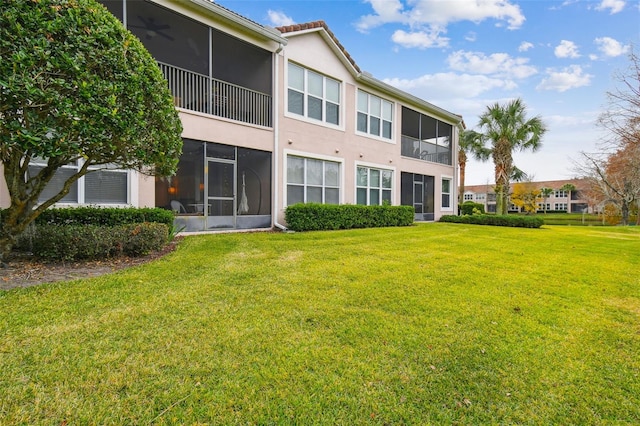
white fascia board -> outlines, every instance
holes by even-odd
[[[201,8],[214,13],[224,20],[233,25],[246,29],[267,39],[283,45],[287,45],[287,39],[282,36],[280,32],[273,28],[263,26],[248,19],[238,14],[216,4],[208,0],[188,0],[193,4]]]

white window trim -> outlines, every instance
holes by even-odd
[[[318,160],[329,161],[339,163],[341,172],[339,182],[340,195],[339,196],[339,204],[344,204],[345,190],[345,158],[324,155],[288,149],[284,149],[283,152],[284,159],[283,166],[282,194],[285,194],[282,198],[282,208],[286,209],[287,203],[288,169],[288,155]]]
[[[454,207],[454,180],[453,176],[445,175],[440,175],[440,182],[439,191],[440,207],[441,211],[453,211]],[[450,184],[449,201],[449,207],[442,206],[442,194],[443,196],[442,188],[442,184],[443,180],[449,180]]]
[[[63,207],[86,206],[121,207],[127,207],[132,206],[137,207],[139,197],[138,173],[133,170],[127,169],[108,168],[103,166],[90,166],[88,170],[106,170],[119,173],[126,173],[127,177],[127,199],[125,203],[87,203],[85,200],[85,176],[81,176],[76,182],[77,186],[77,201],[73,202],[61,201],[54,204],[56,206]],[[79,170],[85,160],[79,159],[76,165],[65,164],[59,168]],[[46,166],[47,162],[42,160],[36,159],[31,162],[30,165]],[[131,202],[135,199],[135,203]]]
[[[357,205],[357,191],[358,187],[357,182],[357,171],[358,167],[374,168],[375,169],[390,171],[392,172],[391,189],[391,205],[395,205],[399,204],[396,198],[396,193],[400,191],[396,191],[396,182],[397,176],[396,167],[390,167],[385,165],[381,165],[377,163],[365,162],[355,162],[353,170],[354,182],[353,189],[354,187],[354,197],[353,203]]]
[[[284,92],[283,96],[284,100],[284,116],[293,119],[307,123],[336,130],[345,131],[345,84],[343,80],[327,75],[327,74],[300,64],[285,57],[284,76]],[[291,63],[302,68],[306,71],[310,70],[332,80],[337,81],[340,85],[339,121],[338,125],[321,120],[310,118],[305,115],[301,115],[289,112],[288,100],[289,80],[288,72],[289,68],[289,63]],[[305,88],[304,96],[308,95]],[[305,100],[305,106],[307,105],[306,98]],[[305,77],[305,85],[307,81]]]
[[[355,95],[354,127],[355,134],[364,137],[378,141],[391,144],[396,144],[396,122],[399,116],[397,105],[397,103],[371,91],[365,90],[356,86]],[[392,111],[391,132],[391,138],[389,139],[366,132],[362,132],[358,130],[358,94],[360,90],[369,95],[378,97],[383,101],[391,102]]]

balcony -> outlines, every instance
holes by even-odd
[[[448,165],[451,165],[451,150],[449,145],[438,145],[425,141],[420,140],[409,136],[402,135],[401,142],[401,155],[426,161]]]
[[[161,70],[168,83],[169,87],[174,99],[174,104],[178,107],[227,119],[260,126],[272,127],[272,100],[270,95],[216,79],[205,75],[158,61]]]

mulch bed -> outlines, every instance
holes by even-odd
[[[44,283],[59,281],[65,281],[82,278],[94,277],[109,273],[126,268],[143,264],[158,259],[175,250],[180,241],[184,237],[176,237],[161,250],[139,257],[123,257],[86,261],[58,262],[47,262],[39,260],[28,254],[18,253],[10,260],[6,268],[0,268],[0,290],[7,290],[20,287],[28,287]]]

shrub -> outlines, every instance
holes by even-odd
[[[414,209],[410,206],[401,206],[379,205],[374,206],[352,205],[335,205],[311,203],[307,204],[300,203],[287,207],[285,214],[285,219],[289,228],[295,231],[328,230],[396,226],[408,226],[412,224],[414,219]]]
[[[175,214],[169,210],[158,208],[112,208],[90,207],[69,207],[67,208],[52,208],[45,211],[35,220],[36,224],[77,225],[91,225],[114,226],[128,224],[150,222],[159,223],[163,223],[170,227],[173,225]]]
[[[30,226],[28,230],[19,237],[16,245],[17,249],[30,251],[37,257],[48,260],[63,261],[116,257],[124,254],[130,256],[140,256],[161,248],[166,244],[169,232],[167,225],[159,223],[140,223],[111,226],[83,225],[38,225]]]
[[[467,215],[463,216],[447,215],[441,217],[439,222],[459,223],[485,225],[531,228],[539,228],[545,223],[540,217],[508,215],[484,215]]]
[[[485,213],[484,206],[483,204],[470,201],[466,201],[460,205],[460,214],[465,215],[479,214],[483,214]]]

